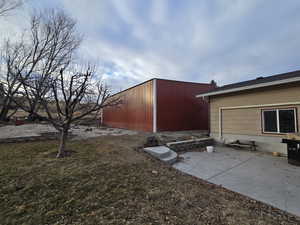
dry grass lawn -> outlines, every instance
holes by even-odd
[[[71,157],[63,159],[54,159],[58,143],[56,141],[0,145],[0,224],[94,224],[176,224],[181,225],[210,224],[261,224],[300,224],[300,219],[276,209],[192,177],[183,174],[170,167],[164,165],[147,155],[135,149],[143,144],[144,137],[136,135],[137,136],[107,137],[102,137],[85,141],[75,141],[69,144],[69,148],[76,152]]]

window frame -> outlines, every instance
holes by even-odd
[[[294,123],[295,128],[294,132],[291,133],[298,132],[298,122],[297,113],[297,109],[296,107],[292,107],[290,108],[269,108],[261,109],[261,125],[262,133],[265,134],[274,134],[283,135],[288,133],[284,133],[280,132],[280,126],[279,111],[284,110],[293,110],[294,112],[294,117],[295,125]],[[265,125],[264,112],[266,112],[267,111],[274,111],[276,112],[277,124],[277,132],[265,131]]]

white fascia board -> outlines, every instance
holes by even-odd
[[[294,77],[296,78],[292,78],[281,80],[270,82],[263,83],[252,85],[237,88],[227,89],[229,90],[218,91],[196,95],[197,98],[202,97],[206,97],[223,94],[229,93],[246,90],[258,88],[271,86],[283,84],[289,83],[296,82],[300,81],[300,77]]]

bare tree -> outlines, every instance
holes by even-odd
[[[48,80],[52,73],[58,72],[59,70],[68,66],[72,60],[73,55],[81,42],[81,38],[76,29],[76,22],[65,14],[62,10],[47,10],[31,16],[31,26],[29,38],[26,36],[17,43],[12,44],[8,42],[5,46],[5,53],[2,59],[5,67],[2,71],[2,82],[5,80],[11,80],[11,82],[4,82],[7,90],[11,89],[13,91],[5,91],[7,99],[6,104],[3,104],[0,114],[0,120],[8,119],[7,113],[10,106],[11,102],[15,100],[19,90],[22,89],[23,96],[28,100],[19,105],[24,111],[29,112],[29,118],[33,118],[32,117],[39,106],[39,101],[37,97],[45,94],[44,83]],[[35,93],[31,92],[26,84],[29,82],[35,86]]]
[[[33,16],[31,21],[32,41],[33,49],[37,49],[38,55],[37,62],[35,65],[34,73],[21,74],[22,76],[22,80],[28,79],[31,85],[35,85],[36,92],[32,93],[26,90],[27,86],[26,85],[22,86],[25,91],[26,99],[28,99],[29,117],[31,117],[38,107],[38,96],[45,95],[45,83],[54,72],[58,72],[58,70],[66,68],[72,60],[72,57],[75,51],[78,47],[81,41],[81,37],[76,31],[76,22],[65,14],[63,11],[50,10],[45,13]]]
[[[13,81],[16,79],[11,77],[7,77],[7,79],[1,79],[1,73],[0,76],[0,89],[1,87],[0,94],[0,105],[2,109],[0,111],[0,120],[4,120],[8,119],[14,114],[16,110],[10,114],[9,115],[9,111],[12,107],[11,101],[8,97],[8,94],[9,95],[15,91],[14,88],[18,86],[16,81]],[[0,17],[8,14],[8,12],[15,10],[23,4],[23,0],[0,0]],[[0,69],[4,69],[3,68],[0,64]],[[4,89],[9,85],[8,89]],[[3,55],[1,52],[1,56],[4,56]],[[1,57],[0,59],[0,60],[4,58]],[[7,74],[6,71],[3,73]]]
[[[66,143],[71,125],[75,122],[78,121],[86,116],[98,111],[106,107],[115,106],[121,104],[121,97],[110,98],[111,94],[109,88],[103,84],[102,80],[96,81],[96,79],[94,67],[88,66],[88,68],[84,71],[71,72],[63,69],[62,68],[57,76],[52,76],[49,81],[45,82],[46,86],[43,88],[47,89],[46,93],[44,97],[40,96],[39,100],[47,115],[46,120],[50,122],[61,134],[60,140],[60,144],[57,157],[65,157],[68,153],[65,149]],[[36,87],[28,84],[27,89],[33,92],[37,92]],[[42,116],[37,112],[34,113],[38,116]]]
[[[15,92],[12,90],[17,86],[17,82],[13,81],[15,79],[11,77],[10,77],[6,79],[1,79],[1,73],[0,76],[0,108],[1,106],[0,115],[0,120],[4,120],[8,119],[14,114],[16,110],[10,114],[9,115],[9,111],[12,107],[11,101],[8,97],[8,93],[11,94],[11,92]],[[19,7],[23,4],[23,0],[0,0],[0,17],[2,16],[6,16],[10,11],[14,10]],[[11,86],[7,90],[7,85]],[[4,69],[3,68],[0,64],[0,69]],[[1,56],[0,60],[3,59]],[[3,56],[3,54],[0,55]],[[6,72],[7,71],[3,72],[6,73]]]
[[[38,118],[42,117],[54,126],[61,134],[59,151],[56,157],[63,157],[67,154],[65,147],[70,127],[75,122],[85,117],[106,107],[120,104],[121,100],[117,97],[110,98],[110,89],[100,81],[96,81],[95,72],[94,67],[89,67],[84,71],[82,70],[76,71],[73,62],[73,56],[81,41],[81,38],[76,31],[76,23],[63,12],[55,10],[51,10],[34,15],[31,19],[31,26],[29,39],[25,34],[23,39],[16,43],[7,42],[3,56],[0,62],[3,68],[0,72],[1,77],[0,80],[3,83],[5,99],[7,99],[7,103],[3,105],[1,112],[2,119],[7,118],[8,110],[12,101],[31,115]],[[39,106],[46,112],[46,116],[40,111],[38,109]]]
[[[23,3],[23,1],[21,0],[0,0],[0,16],[4,16],[5,15],[9,12],[16,9],[16,8],[20,7]]]
[[[23,55],[24,51],[23,52],[25,46],[21,43],[12,46],[9,42],[6,42],[4,49],[1,53],[1,58],[2,64],[0,64],[0,81],[2,89],[1,103],[0,114],[0,120],[5,121],[9,119],[15,112],[15,110],[9,114],[9,111],[13,108],[12,106],[13,100],[17,94],[21,84],[19,81],[18,74],[11,71],[18,69],[17,68],[22,64],[26,57]]]

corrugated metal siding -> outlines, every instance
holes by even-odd
[[[208,91],[216,87],[210,84],[204,84],[184,82],[166,80],[162,80],[158,79],[157,82],[157,131],[169,131],[192,130],[208,130],[209,126],[209,120],[208,103],[204,101],[200,98],[196,98],[195,95]]]
[[[104,109],[103,114],[103,123],[108,126],[128,129],[144,131],[152,131],[153,123],[153,80],[143,83],[118,94],[118,96],[121,95],[123,100],[123,104],[118,107],[109,107]]]

